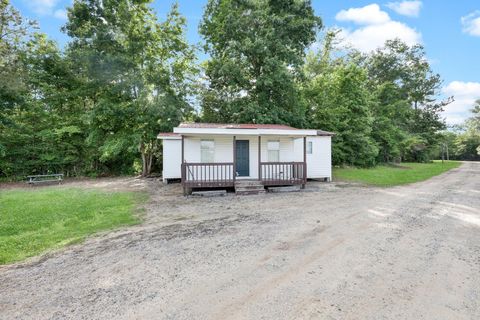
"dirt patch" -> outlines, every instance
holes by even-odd
[[[107,190],[141,190],[150,194],[143,224],[90,238],[85,243],[71,246],[61,251],[23,263],[0,268],[0,307],[2,319],[320,319],[480,319],[480,163],[465,163],[460,168],[421,183],[392,188],[364,187],[352,184],[311,182],[304,192],[210,198],[183,197],[179,185],[164,185],[158,180],[126,178],[71,182],[69,186],[103,188]]]
[[[410,170],[411,168],[407,166],[402,165],[398,163],[387,163],[383,165],[394,168]]]

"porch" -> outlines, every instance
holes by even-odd
[[[303,188],[307,181],[307,147],[306,136],[293,136],[280,138],[273,136],[263,136],[266,141],[262,141],[262,136],[246,138],[245,136],[232,136],[228,147],[223,148],[225,154],[229,148],[231,153],[229,157],[234,161],[194,162],[186,161],[185,152],[186,139],[192,141],[192,137],[181,135],[181,180],[185,195],[189,193],[193,188],[228,188],[243,189],[246,183],[253,190],[263,191],[265,187],[274,186],[290,186],[299,185]],[[279,150],[282,143],[289,146],[282,153],[289,161],[268,161],[272,151],[266,147],[271,143],[277,143]],[[303,150],[294,150],[294,139],[303,139]],[[279,151],[276,160],[281,160]],[[256,156],[256,160],[250,159],[251,155]],[[297,160],[299,158],[304,161],[290,161],[293,159]],[[258,150],[251,150],[253,148]]]

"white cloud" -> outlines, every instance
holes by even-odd
[[[464,32],[473,36],[480,36],[480,11],[475,11],[468,15],[461,18],[461,22],[463,26],[463,32]]]
[[[380,10],[379,4],[372,4],[361,8],[351,8],[347,10],[341,10],[335,17],[336,20],[341,21],[348,21],[353,22],[357,24],[363,25],[380,24],[388,22],[390,19],[389,15],[385,12]]]
[[[410,46],[422,42],[422,35],[414,29],[401,22],[391,20],[390,16],[385,12],[381,10],[377,4],[372,4],[361,8],[352,8],[340,11],[336,16],[337,21],[351,21],[362,26],[354,30],[341,28],[340,37],[344,39],[345,43],[363,52],[368,52],[384,45],[385,41],[392,39],[399,38]]]
[[[357,29],[353,31],[342,29],[340,36],[344,39],[346,43],[350,44],[357,49],[363,52],[368,52],[384,45],[387,40],[398,38],[400,39],[409,45],[413,45],[421,42],[421,35],[413,29],[402,23],[395,21],[390,21],[386,23],[378,25],[372,25]]]
[[[418,17],[422,6],[422,1],[404,1],[400,2],[391,2],[385,5],[389,8],[397,13],[401,15],[412,17]]]
[[[31,9],[34,12],[40,15],[51,15],[53,12],[53,10],[59,1],[60,0],[28,0],[27,4]]]
[[[447,106],[445,108],[444,114],[448,124],[458,124],[464,121],[468,117],[470,116],[470,109],[472,109],[476,99],[480,98],[480,82],[472,82],[452,81],[442,89],[443,94],[447,96],[454,96],[455,101]]]
[[[62,9],[58,9],[54,11],[53,16],[56,18],[63,20],[67,20],[67,14],[66,10]]]
[[[41,16],[51,16],[59,19],[66,20],[67,17],[65,9],[55,9],[60,0],[24,0],[29,8],[35,13]]]

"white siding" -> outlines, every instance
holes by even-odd
[[[332,176],[331,171],[331,136],[318,136],[316,137],[307,137],[307,143],[312,141],[312,154],[307,154],[307,177],[312,179],[319,178],[328,178],[330,181]],[[303,161],[303,138],[301,139],[295,139],[295,161]]]
[[[261,141],[261,162],[268,162],[268,152],[267,145],[269,140],[280,141],[280,157],[279,161],[286,162],[290,161],[294,161],[294,146],[292,138],[279,137],[271,136],[262,136]],[[241,140],[249,140],[249,146],[250,150],[249,155],[249,160],[250,174],[248,178],[258,178],[258,136],[250,136],[248,137],[240,137],[236,139]],[[232,156],[233,159],[233,153]]]
[[[181,178],[181,140],[175,139],[163,139],[163,180],[170,179],[174,179]]]
[[[185,137],[185,160],[188,162],[201,162],[200,155],[200,141],[203,139],[212,139],[215,143],[215,162],[233,162],[233,136],[207,136],[203,137]],[[236,140],[249,140],[249,168],[250,178],[258,178],[258,137],[241,136]]]
[[[263,136],[261,140],[262,142],[262,162],[268,162],[268,149],[267,147],[268,141],[280,141],[280,151],[279,162],[288,162],[295,161],[294,148],[294,139],[292,138]]]
[[[185,137],[184,140],[185,147],[184,151],[185,161],[188,163],[201,163],[201,140],[214,140],[214,163],[229,163],[233,162],[233,137],[223,136],[203,136],[201,137]],[[193,167],[187,173],[187,180],[189,176],[204,180],[213,179],[223,177],[222,170],[226,170],[226,168],[222,169],[215,167],[208,167],[204,168],[198,167]]]
[[[326,178],[331,179],[331,137],[327,136],[320,136],[316,137],[308,137],[306,141],[312,141],[312,154],[307,154],[307,172],[308,178]],[[200,140],[204,139],[212,139],[215,143],[215,152],[214,161],[218,163],[221,162],[233,162],[233,136],[206,136],[202,137],[185,137],[184,141],[185,145],[185,149],[184,153],[186,162],[195,163],[201,162]],[[287,137],[267,136],[262,136],[261,161],[268,162],[268,155],[267,144],[269,140],[275,140],[280,141],[280,162],[303,161],[303,138],[299,138],[295,139]],[[164,179],[181,178],[181,140],[173,140],[165,139],[163,142],[163,156],[164,170],[163,175]],[[249,146],[250,150],[249,157],[250,174],[249,178],[258,178],[258,136],[244,136],[236,138],[239,140],[249,140]]]
[[[201,163],[201,150],[200,141],[205,139],[208,140],[214,140],[215,148],[214,162],[233,162],[233,137],[223,136],[222,137],[216,136],[207,136],[203,137],[185,137],[184,142],[185,146],[184,147],[185,161],[192,163]]]
[[[185,160],[188,162],[200,162],[200,141],[203,139],[212,139],[215,143],[215,162],[233,162],[233,136],[227,136],[223,137],[215,136],[207,136],[203,137],[185,137]],[[268,161],[267,142],[270,140],[276,140],[280,141],[280,161],[285,162],[294,161],[294,144],[292,138],[262,136],[262,162]],[[258,136],[243,136],[236,139],[239,140],[249,140],[249,178],[258,178]]]

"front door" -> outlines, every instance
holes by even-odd
[[[238,176],[249,176],[249,141],[247,140],[237,140],[236,143],[236,171]]]

